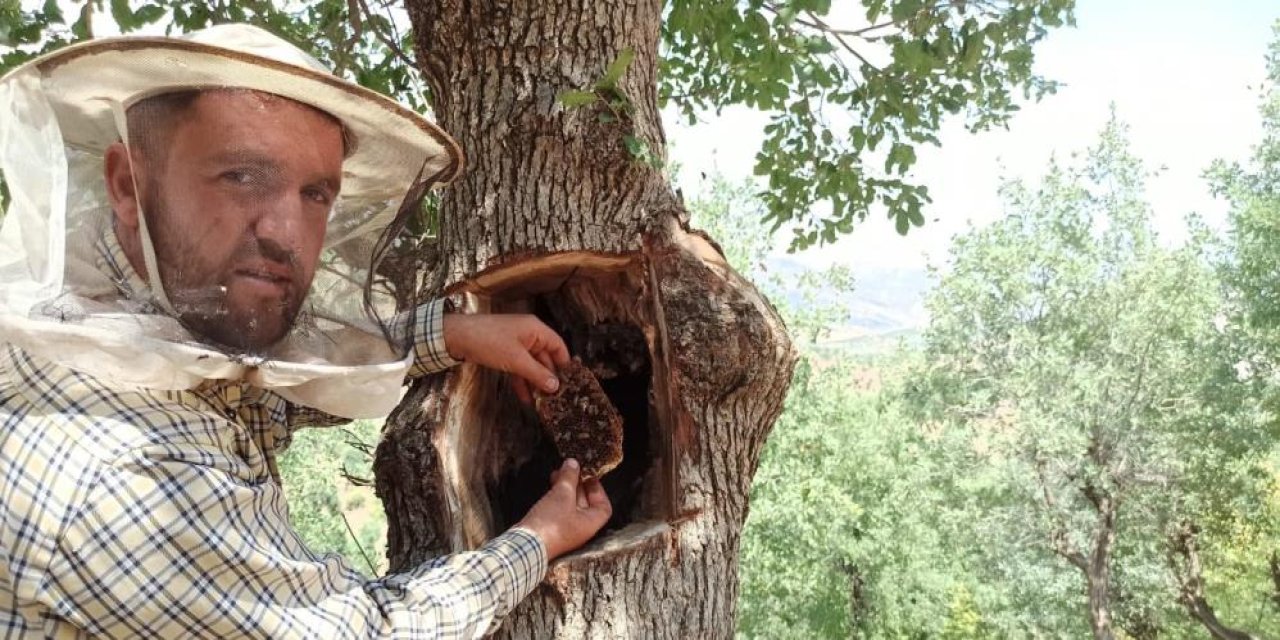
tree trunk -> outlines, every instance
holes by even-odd
[[[1077,488],[1096,512],[1096,522],[1087,555],[1073,542],[1063,521],[1056,514],[1057,525],[1048,535],[1052,550],[1079,570],[1085,578],[1087,602],[1090,627],[1095,640],[1114,640],[1110,565],[1111,555],[1116,539],[1116,529],[1119,501],[1109,490],[1101,488],[1092,481],[1087,480]],[[1042,459],[1036,459],[1035,468],[1041,491],[1041,498],[1046,509],[1052,514],[1060,510]],[[1091,459],[1100,466],[1105,464],[1106,455],[1095,430],[1088,453]]]
[[[1198,527],[1190,521],[1183,523],[1169,535],[1167,560],[1179,586],[1179,601],[1193,618],[1203,626],[1215,640],[1256,640],[1256,636],[1247,632],[1227,626],[1220,621],[1205,595],[1202,565],[1198,551]]]
[[[1085,571],[1087,583],[1089,612],[1091,629],[1096,640],[1113,640],[1114,636],[1111,606],[1110,561],[1116,533],[1116,505],[1110,496],[1096,492],[1090,498],[1097,508],[1099,518],[1097,528]],[[1095,492],[1091,486],[1085,493]]]
[[[657,51],[662,3],[658,0],[606,3],[587,0],[407,0],[420,65],[428,81],[436,117],[468,153],[468,173],[444,192],[433,291],[461,295],[473,311],[535,313],[564,336],[572,351],[593,369],[624,418],[624,462],[603,479],[616,511],[606,530],[585,548],[552,564],[545,582],[507,618],[498,635],[510,637],[732,637],[735,625],[739,539],[761,446],[781,408],[796,356],[773,306],[727,265],[715,244],[687,226],[687,212],[651,158],[665,153],[656,95]],[[547,477],[559,460],[529,410],[518,404],[501,375],[465,364],[450,373],[415,384],[388,423],[375,462],[377,488],[387,510],[391,569],[404,569],[435,555],[474,547],[513,524],[548,487]],[[556,96],[567,90],[592,90],[624,48],[636,54],[615,88],[603,87],[594,103],[568,109]]]
[[[1273,551],[1270,557],[1268,566],[1273,585],[1273,591],[1270,597],[1272,604],[1278,609],[1280,609],[1280,551]]]

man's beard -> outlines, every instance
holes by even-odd
[[[247,238],[222,265],[202,265],[199,261],[202,238],[195,238],[172,225],[167,205],[156,190],[148,189],[150,206],[146,212],[164,288],[181,324],[199,338],[214,345],[240,352],[260,352],[280,341],[293,326],[305,297],[306,285],[298,274],[297,261],[291,253],[272,242]],[[269,261],[287,266],[292,274],[287,294],[276,303],[252,308],[233,308],[228,289],[235,266],[253,261]]]

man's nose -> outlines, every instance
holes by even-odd
[[[291,262],[293,257],[303,244],[306,237],[313,231],[309,225],[314,223],[307,218],[305,208],[299,197],[291,197],[287,194],[278,194],[271,198],[263,201],[257,209],[255,218],[251,224],[254,235],[258,239],[260,248],[264,248],[264,257],[281,262]],[[277,249],[268,253],[265,247],[273,247]]]

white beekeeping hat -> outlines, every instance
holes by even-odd
[[[33,60],[0,79],[0,167],[13,195],[0,228],[0,339],[71,368],[123,385],[157,389],[190,389],[208,379],[243,379],[339,417],[370,417],[384,414],[395,405],[409,361],[403,350],[389,344],[362,302],[374,247],[411,188],[450,181],[462,170],[462,152],[450,137],[420,115],[390,99],[330,74],[316,59],[266,31],[247,25],[222,25],[177,38],[129,37],[97,40],[71,46]],[[102,170],[104,149],[126,136],[124,112],[140,100],[175,91],[224,88],[249,89],[304,103],[338,119],[355,144],[342,166],[342,188],[329,216],[321,260],[301,315],[308,320],[263,354],[231,353],[198,339],[170,314],[112,296],[118,286],[99,268],[95,242],[113,223]],[[171,309],[159,278],[150,278],[148,296],[161,309]],[[144,212],[142,238],[149,272],[156,273]],[[385,293],[374,303],[388,318],[395,305]]]

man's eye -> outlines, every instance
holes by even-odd
[[[248,171],[240,170],[230,170],[220,174],[222,179],[233,184],[240,185],[250,185],[253,181],[253,177]]]
[[[310,188],[304,190],[304,196],[310,200],[319,204],[328,205],[332,201],[327,192],[321,189]]]

